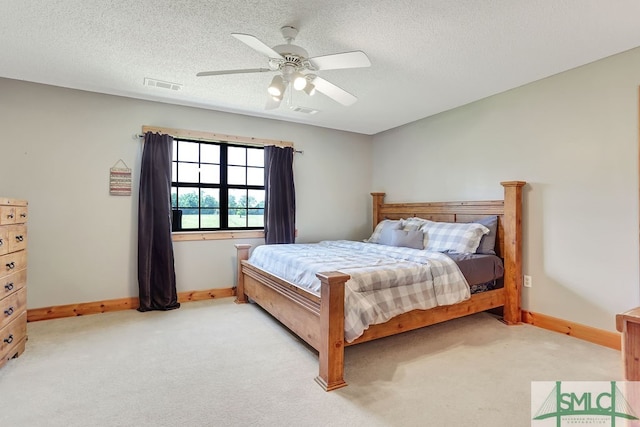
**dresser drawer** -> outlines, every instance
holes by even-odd
[[[9,226],[0,226],[0,256],[9,252],[9,242],[8,238],[9,234]]]
[[[26,268],[17,272],[4,277],[0,278],[0,299],[4,298],[13,293],[21,289],[26,285],[27,272]]]
[[[28,214],[28,210],[27,206],[16,206],[15,209],[15,223],[19,223],[22,224],[27,222]]]
[[[16,224],[16,206],[6,206],[2,205],[0,208],[0,225],[11,224]]]
[[[2,227],[8,230],[7,244],[8,242],[8,253],[13,252],[20,250],[25,249],[27,245],[27,229],[26,225],[10,225],[12,226]]]
[[[0,301],[0,329],[8,325],[12,321],[18,318],[22,313],[26,312],[26,301],[27,293],[26,288],[24,288],[1,300]]]
[[[26,250],[8,254],[0,256],[0,278],[4,277],[8,275],[19,271],[26,268],[27,258]]]
[[[19,317],[0,330],[0,366],[7,360],[19,355],[24,349],[26,337],[27,325],[26,319],[28,314],[24,311]]]

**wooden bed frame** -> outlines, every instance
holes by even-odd
[[[373,193],[373,226],[384,219],[396,219],[416,216],[435,221],[458,222],[470,222],[489,215],[499,215],[496,252],[504,261],[505,271],[502,288],[472,295],[470,299],[453,305],[436,307],[428,310],[416,310],[399,315],[382,324],[371,325],[362,336],[350,343],[344,341],[344,283],[349,279],[348,275],[337,272],[325,272],[316,274],[321,282],[320,297],[292,283],[270,274],[248,263],[250,244],[237,244],[238,271],[236,303],[247,303],[249,298],[258,304],[319,352],[319,374],[316,380],[327,392],[347,385],[344,379],[344,347],[396,334],[494,308],[503,307],[503,319],[506,324],[512,325],[521,323],[522,251],[522,187],[527,183],[520,181],[501,182],[504,189],[504,199],[495,201],[440,202],[416,203],[384,203],[384,193]]]

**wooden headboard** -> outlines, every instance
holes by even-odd
[[[373,228],[383,219],[397,219],[413,217],[418,217],[434,221],[451,222],[472,222],[485,216],[494,215],[499,217],[496,242],[496,254],[503,259],[505,268],[504,282],[506,287],[510,287],[514,290],[513,294],[519,298],[522,281],[522,187],[527,183],[522,181],[509,181],[500,183],[504,188],[504,200],[448,202],[384,203],[385,193],[371,193],[373,197]],[[512,318],[519,317],[520,313],[513,312]],[[515,307],[520,307],[519,302],[510,306]]]
[[[520,181],[501,182],[505,195],[504,200],[444,202],[388,203],[384,203],[385,193],[370,193],[373,197],[373,229],[381,221],[385,219],[396,219],[418,217],[433,221],[446,222],[456,222],[465,223],[474,221],[490,215],[498,215],[498,225],[496,243],[496,254],[504,259],[505,239],[505,216],[518,218],[521,222],[521,188],[527,183]],[[521,229],[520,223],[515,227]],[[522,237],[517,237],[518,241]]]

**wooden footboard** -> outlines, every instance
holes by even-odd
[[[347,344],[344,339],[344,285],[350,276],[337,272],[317,273],[321,283],[320,297],[294,284],[261,270],[247,262],[251,245],[241,244],[236,245],[238,258],[237,303],[245,303],[250,299],[257,303],[319,352],[319,374],[315,381],[328,391],[346,386],[344,379],[344,347],[392,335],[498,307],[503,307],[504,322],[511,325],[521,323],[522,253],[522,188],[526,182],[518,181],[501,182],[504,189],[504,200],[491,201],[443,202],[384,204],[384,193],[373,193],[373,226],[384,219],[397,219],[415,216],[436,221],[459,222],[471,222],[488,215],[495,215],[499,217],[496,253],[503,258],[505,270],[502,288],[473,295],[469,300],[453,305],[436,307],[429,310],[416,310],[396,316],[385,323],[370,326],[361,337]]]
[[[321,282],[320,298],[302,288],[259,269],[247,262],[249,245],[235,245],[238,251],[239,271],[236,303],[245,303],[249,297],[262,307],[316,350],[319,354],[319,374],[315,379],[327,392],[347,385],[344,380],[344,284],[351,276],[337,272],[320,273],[316,275]]]

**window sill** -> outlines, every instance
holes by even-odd
[[[241,239],[256,238],[264,238],[264,230],[236,230],[230,231],[225,231],[194,232],[172,232],[172,241],[176,242],[185,241],[217,240]]]

